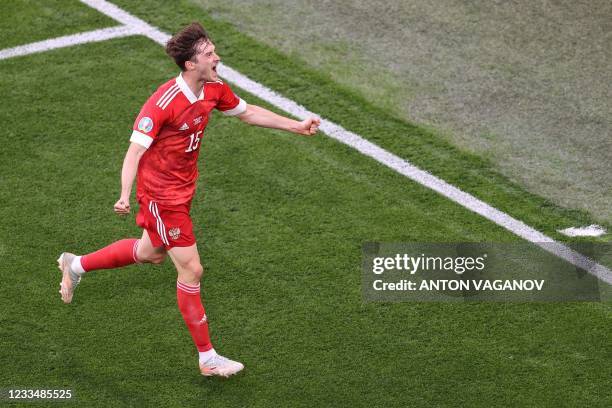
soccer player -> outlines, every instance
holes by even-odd
[[[306,136],[315,135],[320,123],[318,118],[310,118],[300,122],[276,114],[258,106],[248,104],[234,94],[228,85],[220,80],[216,70],[220,58],[211,39],[199,23],[192,23],[173,36],[166,45],[166,52],[180,68],[180,74],[159,87],[145,103],[136,119],[121,173],[121,194],[114,206],[115,214],[124,215],[130,214],[130,198],[133,182],[137,179],[136,197],[139,205],[135,223],[143,229],[141,239],[130,238],[117,241],[95,252],[80,257],[64,251],[57,261],[62,274],[60,290],[62,300],[67,304],[72,301],[74,291],[83,276],[94,270],[117,268],[136,263],[162,263],[168,254],[177,269],[177,304],[199,353],[199,366],[202,375],[227,377],[242,370],[244,365],[217,354],[210,341],[207,316],[200,298],[200,280],[203,273],[190,216],[190,206],[195,192],[198,173],[197,162],[202,138],[212,110],[216,109],[227,115],[236,117],[247,124],[283,130]]]

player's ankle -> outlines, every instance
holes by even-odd
[[[203,352],[199,352],[199,362],[200,364],[204,364],[209,360],[215,356],[217,355],[217,354],[214,348],[212,348],[208,350]]]
[[[72,261],[70,266],[72,270],[73,271],[79,275],[83,275],[86,271],[83,268],[81,262],[81,256],[75,256]]]

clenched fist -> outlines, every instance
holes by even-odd
[[[316,134],[320,125],[320,118],[311,117],[301,122],[297,129],[296,133],[304,135],[309,136]]]
[[[128,215],[130,212],[130,208],[129,199],[120,198],[115,204],[114,207],[114,211],[119,215]]]

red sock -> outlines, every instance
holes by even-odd
[[[93,253],[82,256],[80,260],[83,268],[86,272],[101,269],[111,269],[129,265],[137,262],[136,256],[139,240],[137,239],[124,239],[113,243]]]
[[[200,297],[200,284],[194,285],[188,285],[177,281],[177,300],[179,309],[190,332],[193,340],[199,352],[209,351],[213,346],[210,341],[207,318]]]

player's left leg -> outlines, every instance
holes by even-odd
[[[62,280],[60,286],[60,292],[62,299],[65,303],[70,303],[75,289],[84,273],[95,270],[117,268],[137,263],[136,253],[140,240],[132,238],[117,241],[99,250],[89,254],[81,256],[66,252],[62,253],[58,260],[58,265],[62,273]]]
[[[118,268],[136,263],[161,263],[165,259],[166,251],[161,242],[156,247],[153,243],[146,229],[144,229],[141,239],[125,239],[117,241],[95,252],[82,256],[78,256],[74,254],[66,252],[62,253],[58,260],[58,265],[62,273],[62,280],[60,284],[60,292],[62,299],[65,303],[70,303],[75,289],[84,274],[94,270]]]
[[[141,238],[137,246],[135,256],[138,262],[142,263],[146,263],[161,264],[165,260],[167,253],[165,248],[163,245],[155,246],[153,243],[148,231],[145,229],[143,229],[143,233]]]
[[[222,376],[227,377],[237,373],[244,368],[243,364],[218,355],[212,346],[209,335],[208,320],[200,297],[200,281],[203,271],[196,244],[186,247],[175,247],[167,250],[178,272],[177,285],[177,302],[181,313],[199,353],[199,362],[201,374],[207,376]]]

